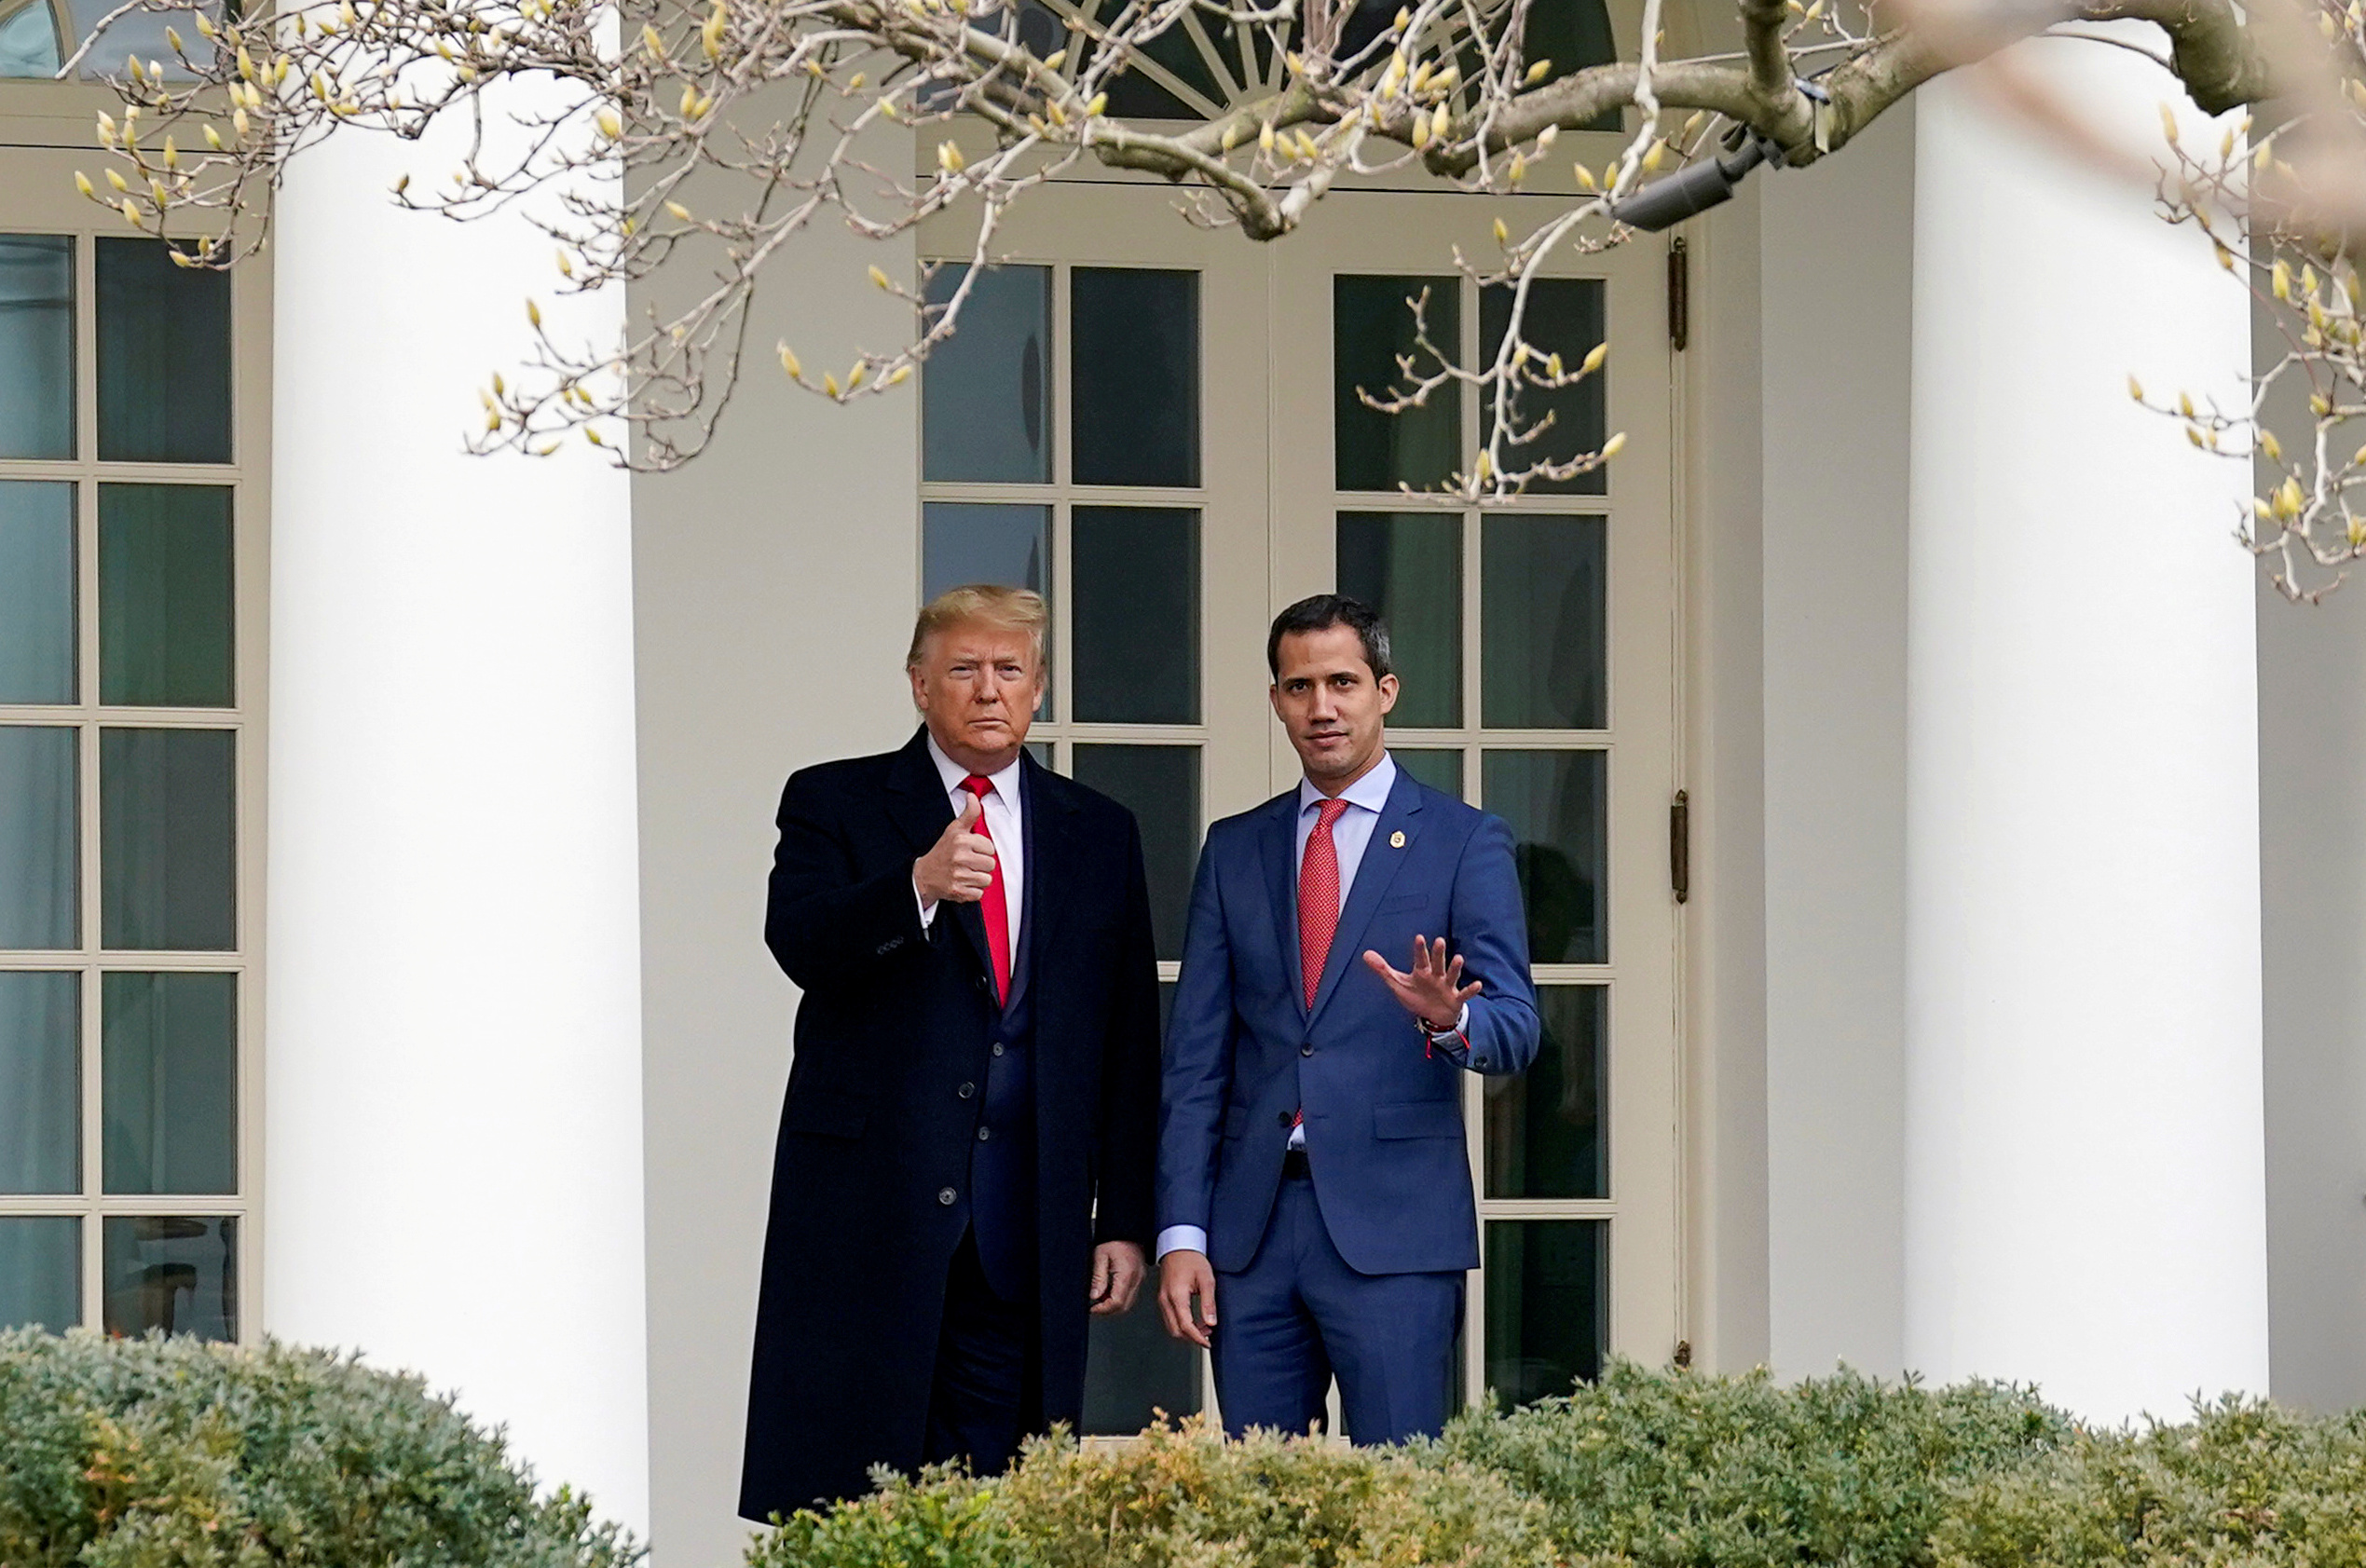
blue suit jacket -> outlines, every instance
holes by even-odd
[[[1208,1231],[1212,1266],[1226,1273],[1246,1269],[1260,1245],[1275,1198],[1292,1111],[1303,1107],[1316,1195],[1334,1246],[1350,1267],[1366,1274],[1458,1271],[1478,1265],[1478,1239],[1460,1098],[1461,1072],[1517,1073],[1532,1061],[1540,1039],[1511,831],[1503,821],[1420,784],[1401,769],[1351,885],[1312,1010],[1304,1002],[1295,892],[1295,790],[1211,827],[1197,866],[1180,979],[1164,1051],[1156,1209],[1158,1228],[1191,1223]],[[1469,1044],[1428,1050],[1416,1025],[1360,956],[1369,948],[1403,969],[1415,934],[1446,938],[1484,989],[1470,1002]]]

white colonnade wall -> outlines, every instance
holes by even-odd
[[[1925,88],[1918,116],[1908,650],[1906,1363],[1937,1381],[1976,1375],[2039,1382],[2045,1397],[2093,1419],[2183,1415],[2188,1395],[2268,1387],[2262,1081],[2257,712],[2251,566],[2229,536],[2250,493],[2249,465],[2193,451],[2177,425],[2135,406],[2125,384],[2241,399],[2249,357],[2249,299],[2194,230],[2159,222],[2151,193],[2039,142],[1967,74]],[[2016,48],[2007,61],[2145,159],[2163,157],[2158,104],[2175,99],[2190,136],[2220,137],[2153,64],[2100,43],[2046,40]]]
[[[624,316],[622,289],[559,305],[552,240],[515,213],[463,225],[397,210],[387,193],[403,172],[419,188],[449,179],[464,127],[449,123],[417,145],[351,130],[296,158],[277,208],[263,1324],[281,1339],[359,1348],[376,1365],[417,1370],[480,1421],[501,1424],[543,1481],[588,1491],[599,1514],[647,1530],[648,1479],[637,893],[629,481],[579,438],[549,459],[466,456],[463,438],[484,420],[475,392],[527,348],[526,295],[540,295],[555,336],[616,342]],[[511,88],[506,108],[563,104],[556,88]]]

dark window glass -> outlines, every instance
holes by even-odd
[[[62,482],[0,482],[0,703],[61,704],[75,701],[76,593],[75,485]]]
[[[1155,1302],[1139,1298],[1133,1310],[1121,1316],[1089,1317],[1082,1436],[1128,1436],[1143,1430],[1161,1413],[1177,1418],[1200,1410],[1200,1356],[1197,1348],[1175,1341],[1164,1331]]]
[[[231,461],[231,280],[226,271],[172,266],[162,241],[103,238],[96,242],[99,432],[99,456],[103,460],[223,463]]]
[[[0,971],[0,1192],[14,1193],[67,1193],[80,1191],[79,1008],[80,976],[73,972]],[[5,1308],[0,1308],[0,1326],[8,1321]]]
[[[933,501],[923,503],[923,595],[924,602],[954,587],[981,583],[1032,589],[1048,598],[1050,508],[1046,505]]]
[[[1078,267],[1072,272],[1072,480],[1080,484],[1195,488],[1200,482],[1199,275],[1189,271]]]
[[[1538,0],[1528,8],[1522,54],[1525,62],[1549,61],[1551,68],[1543,80],[1552,82],[1591,66],[1614,62],[1617,59],[1614,34],[1604,0]],[[1622,129],[1621,111],[1609,109],[1580,129],[1613,131]]]
[[[1400,728],[1453,727],[1462,722],[1462,605],[1461,516],[1451,512],[1350,512],[1337,514],[1335,544],[1337,590],[1377,609],[1388,627],[1401,692],[1387,722]]]
[[[73,240],[66,236],[0,236],[0,458],[72,459],[75,455],[75,309]],[[51,32],[47,7],[36,5],[0,24],[0,52],[14,36],[37,38]],[[0,63],[0,75],[14,74]]]
[[[1450,749],[1404,748],[1390,746],[1389,755],[1398,766],[1416,781],[1457,799],[1463,798],[1462,752]]]
[[[0,1216],[0,1329],[34,1326],[60,1333],[81,1323],[79,1248],[80,1220],[68,1216]]]
[[[1485,1384],[1512,1407],[1569,1392],[1576,1383],[1597,1378],[1607,1334],[1607,1222],[1600,1220],[1494,1220],[1484,1224]]]
[[[1193,724],[1199,719],[1200,564],[1198,511],[1190,509],[1077,506],[1072,511],[1074,663],[1074,718],[1082,722]]]
[[[110,1193],[228,1193],[237,1189],[236,1133],[237,976],[228,974],[109,972],[102,980],[103,1151],[104,1190]]]
[[[101,702],[116,705],[228,707],[234,705],[234,603],[232,493],[227,487],[116,484],[100,486],[100,578]]]
[[[1527,914],[1531,962],[1607,962],[1607,881],[1604,854],[1607,833],[1607,758],[1601,751],[1488,751],[1482,758],[1482,801],[1485,809],[1503,817],[1515,836],[1518,874]]]
[[[1514,429],[1551,419],[1551,425],[1532,442],[1513,449],[1507,464],[1566,460],[1599,450],[1606,439],[1607,363],[1591,375],[1555,390],[1522,383],[1512,394]],[[1535,352],[1527,371],[1541,375],[1547,357],[1556,353],[1572,373],[1593,348],[1605,341],[1605,287],[1595,279],[1537,279],[1532,284],[1521,334]],[[1508,284],[1483,289],[1481,364],[1492,364],[1509,327],[1512,292]],[[1607,470],[1598,468],[1562,481],[1538,480],[1529,486],[1531,493],[1607,494]],[[1491,441],[1494,427],[1492,396],[1481,402],[1482,442]]]
[[[923,368],[923,480],[943,482],[1043,483],[1051,480],[1049,354],[1052,317],[1050,267],[1005,266],[984,269],[964,301],[952,335],[931,352]],[[932,306],[951,301],[970,269],[964,263],[940,265],[926,281],[925,297]]]
[[[1493,1199],[1604,1198],[1608,1196],[1604,1116],[1607,1098],[1607,988],[1600,986],[1550,986],[1538,989],[1544,1033],[1538,1059],[1525,1074],[1484,1079],[1486,1196]]]
[[[0,726],[0,949],[71,948],[79,945],[78,804],[77,731],[67,728]]]
[[[1411,360],[1411,376],[1427,379],[1443,368],[1439,354],[1451,358],[1460,353],[1459,283],[1454,277],[1338,276],[1333,279],[1333,384],[1335,484],[1342,491],[1397,491],[1402,484],[1419,490],[1442,484],[1461,466],[1460,386],[1449,380],[1429,390],[1420,406],[1390,414],[1365,404],[1359,391],[1381,400],[1414,389],[1402,360]],[[1414,303],[1424,298],[1421,320],[1435,353],[1419,346]]]
[[[239,1305],[236,1217],[107,1217],[103,1223],[103,1265],[105,1330],[113,1335],[138,1336],[154,1329],[220,1342],[236,1340]]]
[[[1201,119],[1208,110],[1182,100],[1159,78],[1137,63],[1107,80],[1108,114],[1125,119]],[[1180,17],[1174,24],[1142,46],[1138,56],[1198,94],[1210,108],[1220,109],[1228,97],[1190,35],[1184,20]],[[1091,48],[1087,44],[1078,62],[1080,66],[1090,60]],[[1115,17],[1115,10],[1105,10],[1105,16]]]
[[[1199,751],[1196,746],[1106,744],[1076,744],[1073,777],[1132,810],[1140,825],[1158,958],[1180,960],[1190,889],[1200,838]]]
[[[102,869],[102,934],[106,948],[133,950],[227,950],[237,947],[235,874],[235,733],[229,730],[110,728],[101,731]]]
[[[1607,525],[1601,517],[1498,514],[1485,519],[1482,541],[1482,719],[1488,728],[1606,728],[1607,723]]]

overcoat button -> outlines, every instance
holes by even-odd
[[[1301,1053],[1302,1057],[1311,1057],[1314,1053],[1314,1048],[1311,1042],[1302,1043]]]
[[[981,1125],[978,1130],[977,1137],[979,1141],[989,1140],[991,1137],[991,1128]]]
[[[992,1046],[992,1055],[997,1057],[1004,1056],[1006,1052],[1004,1043],[1000,1042],[994,1042]]]
[[[937,1200],[941,1206],[951,1206],[955,1202],[957,1194],[952,1187],[948,1186],[940,1189],[937,1194]]]
[[[964,1083],[958,1088],[956,1092],[959,1098],[965,1100],[972,1098],[976,1092],[974,1083]]]

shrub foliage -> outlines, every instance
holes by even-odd
[[[9,1568],[632,1568],[640,1551],[617,1528],[594,1522],[587,1502],[564,1490],[538,1499],[530,1475],[509,1456],[500,1435],[484,1433],[415,1379],[380,1372],[331,1355],[269,1345],[255,1351],[182,1339],[110,1340],[83,1329],[60,1337],[27,1329],[0,1334],[0,1563]]]

